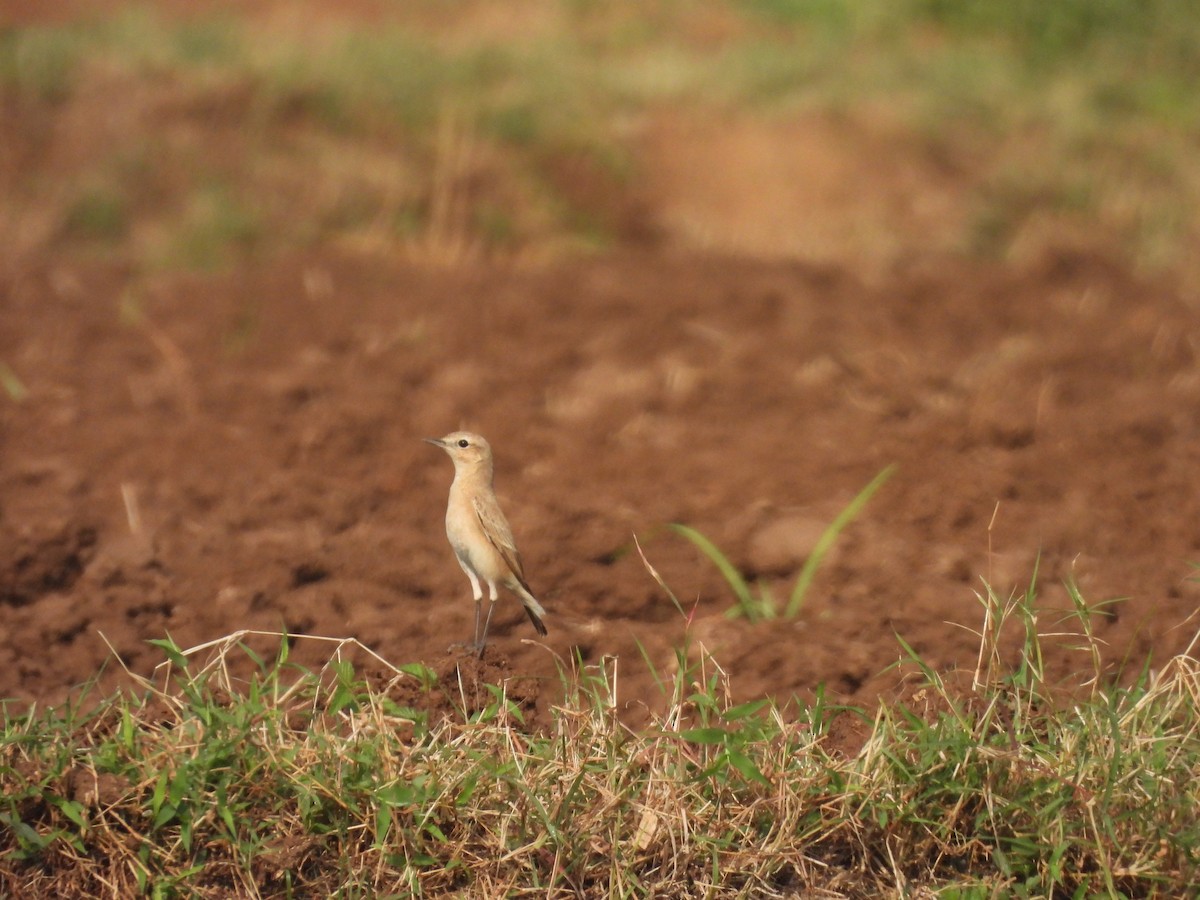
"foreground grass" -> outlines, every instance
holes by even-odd
[[[925,137],[934,156],[970,186],[964,248],[997,256],[1049,229],[1098,231],[1147,265],[1177,264],[1199,237],[1200,175],[1193,150],[1200,119],[1199,7],[1187,0],[1126,4],[1068,0],[1056,3],[963,4],[928,0],[730,0],[705,6],[673,3],[590,3],[567,0],[526,11],[519,28],[497,29],[484,4],[401,3],[384,26],[332,13],[317,26],[289,27],[279,20],[195,15],[177,21],[133,5],[97,21],[0,31],[0,96],[9,112],[21,166],[0,215],[18,252],[56,246],[125,256],[144,268],[208,268],[251,256],[306,248],[326,242],[455,261],[471,253],[550,253],[643,239],[651,225],[639,211],[638,126],[666,109],[719,117],[734,112],[768,120],[815,114],[893,118]],[[89,115],[101,97],[114,128]]]
[[[299,672],[287,663],[286,642],[276,660],[253,659],[256,675],[236,680],[228,663],[247,652],[235,634],[205,662],[165,642],[167,682],[103,700],[85,713],[77,706],[5,716],[0,750],[0,890],[11,896],[364,896],[548,894],[554,896],[782,896],[827,891],[833,896],[911,896],[928,889],[947,897],[1178,896],[1200,875],[1199,738],[1200,668],[1186,655],[1122,688],[1087,684],[1066,703],[1042,677],[1033,593],[1006,602],[986,594],[978,669],[954,689],[912,655],[909,662],[923,680],[908,704],[884,704],[872,715],[811,702],[730,704],[725,675],[713,660],[679,650],[675,677],[664,677],[664,708],[651,726],[633,731],[621,723],[616,663],[563,671],[564,700],[533,724],[499,685],[473,685],[464,670],[445,693],[461,702],[441,710],[427,701],[438,687],[431,672],[414,666],[365,679],[334,656],[321,672]],[[1090,610],[1074,592],[1073,629],[1087,659],[1094,651]],[[861,723],[862,742],[835,741],[830,733],[841,716]],[[1004,660],[1001,635],[1012,628],[1026,635],[1015,658]]]

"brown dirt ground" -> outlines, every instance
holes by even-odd
[[[629,708],[659,700],[637,644],[666,672],[688,626],[630,548],[635,533],[650,560],[694,614],[689,634],[727,670],[737,695],[806,693],[823,681],[836,696],[865,702],[896,687],[897,632],[940,670],[974,664],[982,576],[1005,594],[1028,583],[1040,553],[1040,602],[1048,611],[1068,606],[1063,579],[1074,578],[1090,601],[1127,597],[1099,627],[1111,666],[1166,658],[1187,646],[1200,589],[1188,564],[1199,561],[1200,317],[1177,300],[1170,284],[1140,281],[1098,256],[1060,254],[1020,271],[938,259],[871,287],[838,268],[661,251],[566,263],[534,271],[481,263],[452,270],[345,257],[307,258],[227,275],[137,277],[105,263],[28,262],[0,285],[0,357],[26,381],[26,400],[0,399],[0,696],[52,702],[98,670],[114,649],[130,670],[147,675],[162,656],[145,641],[168,633],[185,648],[244,628],[357,638],[394,663],[422,660],[446,673],[447,646],[470,635],[472,602],[440,528],[450,462],[419,439],[465,425],[488,435],[497,451],[497,487],[549,615],[550,639],[537,643],[516,602],[503,603],[494,626],[493,664],[516,679],[554,685],[561,659],[618,657],[618,695]],[[784,594],[821,528],[887,463],[900,468],[833,549],[798,620],[754,625],[723,617],[732,597],[711,566],[661,525],[678,520],[701,528],[741,567]],[[1051,671],[1064,676],[1087,667],[1066,646],[1050,648]],[[296,659],[318,665],[328,645],[298,641]]]
[[[810,121],[773,126],[666,115],[639,137],[643,179],[618,253],[533,266],[463,259],[451,266],[329,249],[215,275],[145,274],[123,263],[27,245],[0,253],[0,358],[29,390],[21,401],[0,391],[0,697],[53,702],[105,666],[103,688],[123,681],[119,665],[148,676],[163,656],[146,641],[168,634],[186,648],[244,629],[356,638],[393,663],[427,661],[450,686],[506,677],[522,706],[541,709],[556,696],[559,666],[617,657],[618,697],[633,715],[662,701],[641,651],[668,673],[685,638],[711,652],[740,696],[806,694],[823,682],[834,696],[863,703],[900,688],[898,633],[940,671],[975,665],[983,578],[1006,597],[1038,572],[1043,630],[1054,631],[1072,578],[1091,603],[1125,597],[1098,626],[1110,672],[1182,652],[1193,638],[1200,589],[1190,564],[1200,562],[1200,309],[1170,278],[1137,276],[1104,249],[1040,250],[1007,265],[964,260],[952,253],[964,222],[964,176],[882,122]],[[450,462],[419,439],[464,426],[483,432],[497,449],[497,487],[548,615],[549,640],[538,643],[515,601],[500,606],[484,664],[459,666],[450,645],[470,636],[473,604],[441,529]],[[709,535],[737,566],[784,597],[822,529],[877,472],[894,462],[899,469],[829,553],[798,619],[757,624],[725,618],[733,597],[712,566],[663,524],[684,521]],[[44,144],[15,142],[2,174],[13,185],[42,160],[59,166],[112,136],[43,128]],[[1062,639],[1047,649],[1053,676],[1088,675],[1086,658]],[[633,535],[691,616],[674,608],[633,550]],[[91,15],[106,3],[81,0],[45,6],[49,19]],[[328,643],[297,641],[293,659],[316,666],[329,657]],[[29,16],[27,7],[0,1],[0,22]]]

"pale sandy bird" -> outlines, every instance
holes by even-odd
[[[525,578],[521,559],[514,542],[510,527],[499,506],[493,488],[493,458],[490,446],[482,436],[468,432],[454,432],[442,438],[424,440],[445,450],[454,463],[455,474],[450,490],[446,518],[447,536],[460,565],[470,580],[475,604],[475,647],[482,653],[497,597],[497,584],[502,585],[518,596],[535,628],[542,636],[548,633],[541,618],[547,614],[532,592]],[[489,590],[489,610],[480,632],[480,615],[482,596],[481,582],[486,582]]]

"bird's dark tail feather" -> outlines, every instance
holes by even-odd
[[[527,605],[523,606],[538,633],[544,636],[548,634],[548,632],[542,620],[536,612]]]

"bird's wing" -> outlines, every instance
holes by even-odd
[[[480,525],[486,537],[499,553],[506,564],[521,584],[529,590],[523,571],[523,565],[512,535],[510,527],[498,505],[493,497],[474,497],[473,506]]]

